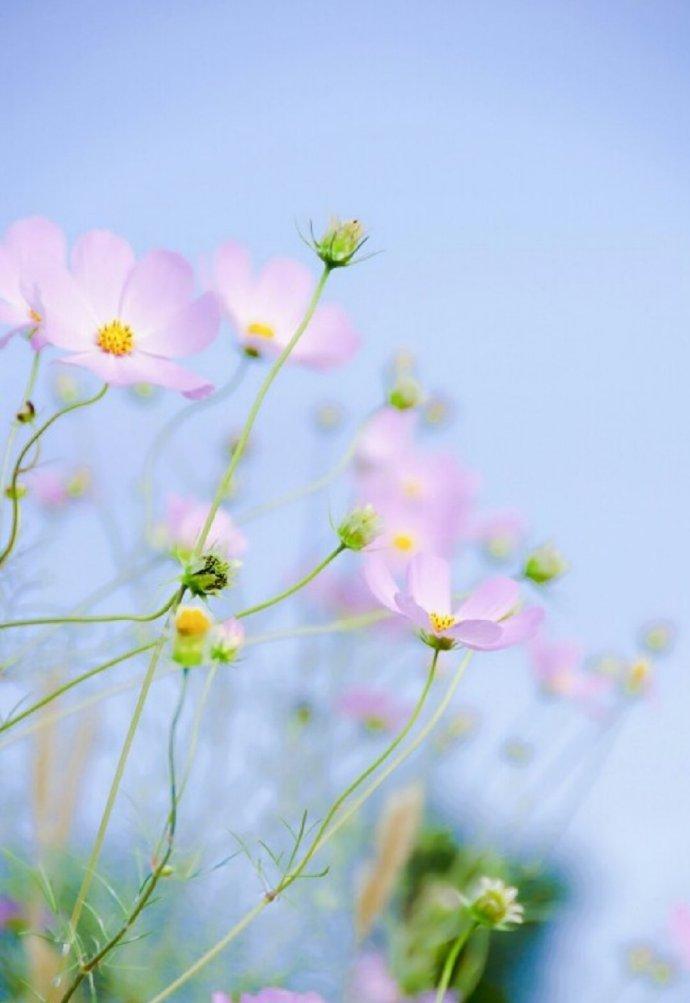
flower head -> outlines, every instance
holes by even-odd
[[[547,543],[533,550],[527,557],[523,570],[523,576],[538,584],[546,584],[560,577],[569,569],[569,565],[561,553],[553,544]]]
[[[253,274],[248,251],[230,241],[219,248],[214,259],[212,286],[217,294],[224,312],[235,329],[240,344],[248,354],[276,356],[286,347],[304,317],[315,286],[314,278],[308,268],[295,261],[287,259],[271,259],[257,275]],[[358,349],[360,339],[340,305],[326,303],[317,307],[307,328],[291,354],[291,361],[317,370],[326,371],[348,362]]]
[[[0,349],[16,334],[31,334],[33,348],[39,349],[43,344],[44,309],[41,294],[41,284],[44,278],[56,268],[64,266],[66,255],[66,240],[60,229],[49,220],[41,217],[31,217],[14,222],[7,230],[0,245],[0,327],[9,329],[0,339]]]
[[[543,611],[536,606],[516,613],[520,587],[511,578],[488,579],[453,609],[449,562],[429,554],[419,554],[409,562],[405,588],[400,589],[385,562],[376,554],[365,562],[364,573],[369,588],[379,601],[395,613],[409,620],[417,628],[422,639],[433,648],[446,649],[459,645],[479,650],[495,650],[522,642],[534,634],[543,617]]]
[[[175,633],[172,656],[174,660],[186,668],[201,664],[203,661],[207,636],[212,626],[213,621],[203,608],[195,606],[179,606],[175,616]]]
[[[524,538],[526,527],[525,520],[521,513],[511,510],[494,513],[484,518],[476,527],[473,534],[488,558],[497,562],[506,561],[513,556]]]
[[[363,506],[354,508],[343,520],[337,528],[337,533],[344,547],[351,550],[358,551],[367,547],[381,534],[382,526],[381,520],[373,506],[369,503]]]
[[[353,219],[342,221],[337,217],[333,217],[326,231],[320,240],[315,240],[313,246],[316,252],[323,262],[331,268],[343,267],[351,263],[354,256],[368,239],[363,226],[359,220]]]
[[[232,617],[212,629],[210,636],[210,656],[212,660],[225,664],[234,661],[245,640],[245,631],[243,626],[236,618]]]
[[[241,562],[233,560],[228,561],[214,553],[202,554],[199,558],[190,560],[187,564],[180,580],[193,595],[200,597],[215,595],[224,590],[231,582],[237,570],[241,566]]]
[[[392,692],[366,687],[352,687],[344,692],[340,697],[337,704],[338,709],[342,715],[359,722],[372,731],[393,731],[403,724],[409,713],[410,708],[398,700]]]
[[[30,493],[42,508],[52,511],[56,511],[64,508],[69,502],[83,498],[87,493],[91,485],[91,472],[88,467],[81,466],[70,470],[51,468],[38,468],[30,472],[26,478]]]
[[[508,886],[501,879],[494,879],[484,876],[480,880],[471,897],[464,900],[465,904],[474,920],[480,925],[494,929],[507,930],[512,926],[521,924],[524,919],[524,909],[517,901],[518,890],[514,887]]]
[[[148,383],[173,389],[192,399],[204,397],[213,390],[213,386],[170,360],[200,352],[215,338],[219,325],[219,309],[215,296],[211,292],[194,299],[194,276],[190,265],[178,254],[161,250],[150,252],[137,262],[129,243],[108,231],[96,230],[83,235],[76,243],[71,254],[71,272],[64,268],[55,269],[41,285],[46,320],[43,333],[47,341],[73,353],[60,361],[89,369],[107,383],[118,386]]]

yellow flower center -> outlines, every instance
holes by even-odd
[[[440,614],[433,612],[428,614],[432,630],[434,633],[439,634],[444,632],[451,628],[456,622],[454,617],[449,614]]]
[[[197,607],[183,607],[177,612],[175,623],[177,634],[183,637],[203,637],[209,630],[212,624],[211,618],[207,615],[205,611]]]
[[[114,320],[98,329],[97,346],[104,352],[118,357],[131,354],[134,348],[134,334],[130,327],[119,320]]]
[[[409,552],[414,548],[415,542],[412,536],[404,533],[400,533],[393,536],[392,542],[393,547],[402,552]]]
[[[419,499],[423,493],[423,489],[421,483],[417,480],[411,479],[403,482],[403,492],[408,498],[415,499]]]
[[[32,307],[28,312],[29,319],[36,324],[39,325],[41,324],[43,319],[41,315],[35,310]]]
[[[248,326],[247,330],[248,334],[269,340],[275,338],[275,331],[272,326],[259,322],[251,322]]]

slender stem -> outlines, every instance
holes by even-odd
[[[444,1003],[446,996],[446,991],[448,988],[454,967],[460,951],[476,928],[476,924],[472,923],[460,934],[453,944],[446,958],[436,994],[435,1003]]]
[[[340,554],[347,548],[341,543],[330,553],[313,569],[299,581],[276,595],[260,603],[245,609],[235,614],[237,619],[249,616],[273,606],[293,595],[312,581]]]
[[[36,431],[29,439],[20,452],[15,464],[10,484],[12,507],[12,521],[9,537],[6,545],[0,554],[0,566],[3,564],[14,548],[18,534],[20,509],[17,487],[19,477],[22,471],[22,465],[31,448],[36,444],[44,433],[61,417],[71,412],[98,402],[105,394],[108,388],[107,382],[97,394],[90,398],[75,402],[57,412],[42,425]]]
[[[313,850],[312,856],[335,835],[338,830],[353,816],[372,795],[390,774],[396,769],[417,749],[436,726],[443,715],[460,683],[472,655],[472,651],[467,651],[447,690],[427,724],[420,730],[414,740],[401,750],[365,789],[322,835]],[[240,919],[224,936],[175,980],[158,994],[150,999],[147,1003],[161,1003],[184,985],[208,964],[212,961],[253,922],[274,899],[269,893]]]
[[[23,627],[55,625],[96,624],[118,622],[130,622],[145,623],[155,621],[167,613],[175,603],[176,595],[172,595],[162,607],[149,614],[121,614],[78,616],[26,619],[5,622],[0,624],[0,630]]]
[[[68,691],[79,684],[117,665],[153,648],[156,642],[151,642],[130,650],[83,673],[73,678],[32,705],[28,708],[5,721],[0,724],[0,734],[6,731],[55,700]]]
[[[11,425],[5,447],[0,475],[0,500],[4,498],[5,487],[10,457],[15,438],[21,426],[21,422],[15,418]],[[29,401],[35,385],[38,374],[40,362],[40,351],[35,351],[30,369],[28,380],[17,413]],[[0,504],[0,530],[2,527],[4,508]]]
[[[174,414],[161,428],[154,439],[144,461],[141,487],[144,499],[146,535],[150,534],[153,520],[153,491],[156,463],[173,436],[189,418],[202,412],[228,398],[238,389],[247,370],[248,357],[243,354],[234,373],[228,383],[206,400],[199,402],[193,402]]]
[[[116,799],[134,738],[144,707],[167,637],[165,630],[156,642],[148,669],[143,679],[135,707],[120,754],[113,779],[108,794],[94,844],[88,859],[83,880],[77,895],[70,920],[70,941],[75,943],[78,923],[93,880],[112,812]],[[182,599],[185,590],[183,586],[176,594],[172,609],[176,607]]]
[[[233,476],[246,448],[253,427],[264,400],[273,383],[306,329],[313,316],[331,271],[331,266],[325,265],[303,319],[288,342],[267,373],[251,406],[228,466],[222,478],[204,524],[196,542],[195,551],[196,557],[202,552],[221,502],[226,495]]]

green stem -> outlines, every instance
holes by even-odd
[[[151,649],[157,642],[152,642],[130,650],[75,677],[26,709],[0,724],[0,734],[8,730],[12,727],[49,704],[77,685],[117,665]]]
[[[116,622],[128,622],[145,623],[157,620],[171,609],[177,596],[173,595],[162,607],[149,614],[123,614],[76,616],[28,619],[9,621],[0,624],[0,630],[22,627],[57,625],[92,624],[100,624]]]
[[[61,417],[71,412],[98,402],[105,394],[108,388],[108,384],[104,384],[100,391],[92,397],[71,404],[57,412],[42,425],[36,431],[29,439],[20,452],[14,466],[13,473],[9,487],[11,493],[12,509],[12,522],[9,537],[6,545],[0,554],[0,567],[4,563],[13,550],[18,536],[20,509],[17,487],[19,477],[22,471],[22,465],[31,448],[36,444],[44,433]]]
[[[5,447],[0,475],[0,502],[4,497],[5,487],[10,457],[15,438],[22,424],[15,418],[11,425]],[[29,401],[37,379],[40,362],[40,351],[35,351],[26,386],[17,413]],[[4,509],[0,503],[0,530],[2,526],[2,521]]]
[[[390,774],[396,769],[417,749],[436,726],[446,710],[463,677],[473,652],[468,650],[437,708],[427,723],[418,733],[414,740],[398,753],[388,765],[365,789],[319,838],[317,845],[310,847],[310,858],[324,845],[331,840],[336,833],[362,806],[372,795]],[[215,958],[251,924],[275,898],[274,894],[268,893],[231,928],[224,936],[175,980],[158,994],[150,999],[147,1003],[161,1003],[184,985]]]
[[[451,976],[460,951],[476,928],[476,923],[471,923],[458,937],[453,944],[446,958],[436,994],[435,1003],[444,1003]]]
[[[341,543],[311,571],[296,583],[274,596],[263,602],[247,608],[235,614],[237,619],[249,616],[273,606],[293,595],[312,581],[340,554],[347,548]]]
[[[313,316],[331,271],[331,266],[325,265],[303,319],[287,344],[268,371],[251,406],[228,466],[222,478],[204,524],[196,542],[195,551],[196,557],[202,552],[221,502],[226,495],[233,476],[246,448],[253,427],[264,400],[273,383],[306,329]]]

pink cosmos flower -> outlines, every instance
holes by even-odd
[[[213,386],[170,360],[174,357],[182,357],[201,351],[215,338],[219,325],[219,307],[212,292],[193,298],[194,278],[190,265],[178,254],[161,250],[150,252],[137,262],[129,243],[108,231],[94,230],[84,235],[75,243],[71,257],[71,272],[64,268],[54,270],[41,284],[45,320],[44,335],[48,342],[74,353],[59,361],[87,368],[107,383],[118,386],[146,383],[177,390],[189,398],[196,399],[209,395]]]
[[[395,698],[393,694],[385,690],[379,690],[368,687],[352,687],[344,692],[340,697],[337,703],[337,708],[343,716],[359,722],[372,729],[390,731],[397,730],[405,721],[409,714],[410,708]]]
[[[487,556],[496,561],[503,561],[512,557],[523,541],[527,530],[526,520],[522,514],[515,510],[505,510],[489,514],[476,525],[473,531],[473,535],[477,542],[481,545]]]
[[[26,478],[33,498],[45,509],[56,511],[66,506],[69,502],[83,497],[89,489],[91,481],[91,473],[87,467],[80,467],[70,471],[51,468],[41,468],[31,471]]]
[[[14,222],[6,231],[0,249],[0,326],[10,328],[0,339],[0,349],[16,334],[34,332],[31,341],[34,348],[39,349],[45,343],[42,336],[43,310],[40,288],[42,279],[56,268],[63,267],[66,259],[66,242],[62,231],[51,221],[42,217],[31,217]]]
[[[570,641],[548,641],[539,635],[530,642],[529,649],[537,682],[542,692],[549,696],[573,697],[578,695],[582,676],[583,651],[580,645]]]
[[[690,969],[690,903],[679,903],[672,910],[669,919],[669,929],[672,942],[675,949],[684,968]]]
[[[192,551],[203,528],[210,508],[210,504],[173,494],[168,497],[165,520],[161,528],[162,545],[184,554]],[[236,527],[230,515],[222,509],[218,509],[213,521],[204,550],[216,553],[225,558],[241,556],[246,550],[247,544],[246,538]]]
[[[414,410],[401,411],[392,407],[383,407],[377,411],[365,426],[359,436],[355,458],[358,467],[363,470],[376,469],[383,464],[388,465],[413,448],[413,434],[419,417]]]
[[[267,988],[254,995],[244,993],[240,999],[240,1003],[325,1003],[323,997],[319,994],[313,992],[301,993],[292,992],[284,989],[272,988]]]
[[[302,320],[314,290],[315,282],[310,270],[294,260],[272,258],[257,275],[253,274],[249,252],[234,242],[226,242],[215,253],[211,285],[217,294],[226,315],[236,331],[239,342],[247,350],[256,354],[277,356],[284,349]],[[341,306],[326,303],[317,307],[312,320],[291,355],[291,360],[317,370],[325,371],[348,362],[359,347],[360,339]]]
[[[357,959],[353,974],[351,992],[347,997],[349,1003],[407,1003],[435,1003],[436,991],[425,992],[411,997],[404,996],[393,978],[383,955],[377,952],[368,952]],[[443,1003],[457,1003],[458,997],[454,991],[447,991],[443,998]]]
[[[519,613],[514,612],[519,599],[519,586],[513,579],[499,577],[488,580],[477,588],[453,610],[449,561],[429,554],[418,554],[409,562],[405,590],[400,589],[384,560],[374,554],[364,564],[364,575],[371,591],[382,604],[414,624],[429,643],[450,647],[456,644],[479,650],[496,650],[520,643],[533,635],[543,618],[543,610],[538,607],[530,607]]]

